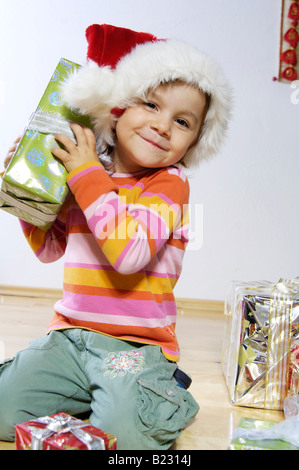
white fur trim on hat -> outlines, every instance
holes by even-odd
[[[136,98],[143,98],[148,90],[170,81],[181,80],[193,85],[210,95],[211,99],[210,106],[205,121],[202,135],[198,143],[188,151],[184,159],[186,166],[194,165],[218,152],[224,136],[230,116],[231,100],[230,88],[222,71],[216,62],[205,54],[190,46],[180,41],[170,39],[137,45],[133,50],[119,61],[115,69],[106,66],[100,67],[91,60],[66,82],[63,87],[63,97],[68,106],[92,117],[96,138],[104,148],[113,143],[113,128],[115,119],[110,112],[114,107],[125,108]]]

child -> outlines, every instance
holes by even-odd
[[[48,328],[48,335],[31,343],[28,348],[0,367],[0,440],[13,440],[15,423],[63,411],[73,415],[90,411],[91,424],[117,436],[117,449],[168,449],[197,412],[198,405],[188,391],[178,387],[174,376],[179,358],[179,348],[175,332],[176,310],[173,289],[180,275],[183,257],[188,241],[188,214],[189,184],[180,166],[190,166],[217,151],[228,122],[230,102],[229,90],[222,73],[212,60],[185,44],[173,40],[162,41],[149,34],[106,25],[93,25],[87,29],[89,63],[64,84],[64,97],[68,105],[92,117],[95,135],[90,129],[71,124],[78,145],[62,134],[55,137],[64,147],[52,149],[54,155],[62,161],[69,172],[67,180],[70,194],[51,229],[45,232],[21,220],[23,232],[37,257],[43,262],[52,262],[65,255],[64,288],[63,299],[55,303],[55,315]]]

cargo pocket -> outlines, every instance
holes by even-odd
[[[189,392],[177,386],[175,379],[172,377],[163,376],[160,371],[155,374],[150,374],[156,376],[150,378],[146,370],[144,374],[140,374],[136,379],[138,384],[137,407],[138,418],[137,423],[138,430],[146,437],[150,440],[154,439],[161,449],[170,447],[173,442],[181,433],[198,411],[199,407],[195,400]]]

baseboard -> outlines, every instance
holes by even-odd
[[[201,312],[209,312],[209,314],[224,314],[224,301],[209,300],[203,299],[192,299],[176,298],[176,302],[178,311],[178,313],[183,315],[184,313],[193,314],[197,314]]]
[[[40,298],[40,297],[47,298],[51,298],[55,299],[57,298],[61,298],[62,294],[62,289],[52,289],[31,287],[21,286],[6,286],[0,285],[0,295],[11,296],[29,297],[33,297]]]
[[[192,299],[184,298],[176,298],[178,313],[182,315],[185,313],[192,314],[196,314],[202,311],[208,312],[211,314],[215,314],[223,313],[224,309],[224,302],[215,300]],[[0,285],[0,295],[5,296],[31,297],[36,298],[47,298],[57,300],[62,297],[62,289],[53,289],[41,288],[18,286],[6,286]]]

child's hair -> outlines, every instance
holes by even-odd
[[[62,90],[65,102],[72,108],[91,116],[98,145],[99,152],[104,152],[107,148],[111,150],[114,144],[114,133],[115,121],[119,115],[119,111],[128,107],[137,99],[144,99],[149,90],[157,88],[159,85],[177,81],[184,82],[194,86],[203,92],[206,97],[206,114],[197,143],[190,148],[180,163],[188,167],[198,164],[202,160],[206,159],[218,152],[224,136],[230,116],[231,100],[231,92],[226,79],[217,63],[205,54],[195,48],[177,40],[160,40],[148,33],[140,33],[130,30],[109,25],[93,25],[86,29],[86,35],[88,42],[87,65],[69,77]]]

